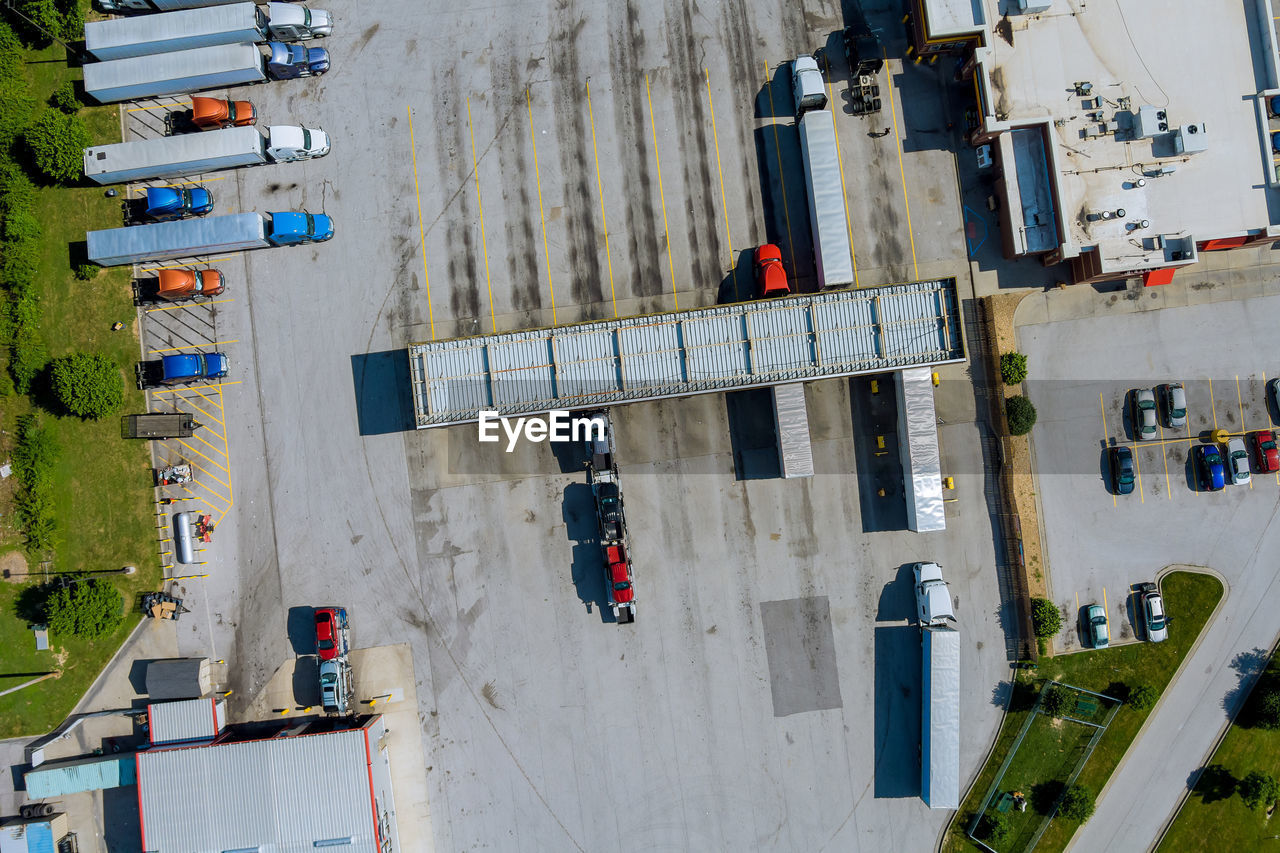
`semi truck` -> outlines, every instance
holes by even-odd
[[[596,507],[598,534],[605,577],[605,585],[608,603],[618,624],[628,624],[635,621],[636,604],[633,582],[633,567],[615,456],[612,427],[606,410],[589,414],[594,428],[588,438],[588,471]]]
[[[795,59],[792,64],[792,81],[794,96],[795,115],[798,117],[811,109],[824,109],[828,101],[823,79],[816,60],[811,56],[802,56]]]
[[[229,362],[225,354],[216,352],[166,355],[159,359],[139,362],[135,370],[138,388],[143,389],[161,386],[190,384],[194,382],[218,380],[225,377],[229,374]]]
[[[241,1],[239,0],[95,0],[95,4],[99,10],[105,13],[150,12],[159,12],[224,5]]]
[[[183,129],[191,131],[203,131],[255,125],[257,118],[256,109],[251,102],[198,96],[192,96],[192,108],[181,113]],[[178,129],[170,122],[170,133]],[[169,116],[176,115],[170,112]]]
[[[334,231],[332,220],[328,215],[290,211],[284,212],[234,214],[87,232],[87,252],[89,260],[103,267],[150,261],[159,261],[244,250],[325,242],[333,237]]]
[[[323,74],[329,69],[329,55],[325,49],[269,41],[264,50],[253,44],[220,45],[88,64],[83,67],[85,93],[102,104],[167,95],[178,95],[209,89],[297,78]]]
[[[213,196],[206,188],[199,186],[192,187],[151,187],[146,189],[144,197],[126,203],[127,221],[134,222],[140,221],[163,222],[175,221],[192,216],[205,216],[213,211]]]
[[[303,161],[323,157],[329,153],[332,141],[323,130],[296,126],[269,126],[264,134],[254,127],[234,127],[203,133],[162,137],[90,147],[83,150],[83,165],[85,176],[101,185],[186,176],[245,166]]]
[[[814,260],[819,286],[823,288],[845,287],[855,284],[851,248],[833,114],[826,109],[811,109],[800,116],[797,123],[807,189],[808,208],[811,228]]]
[[[268,41],[292,42],[326,37],[333,31],[329,12],[275,1],[260,7],[251,1],[142,16],[93,21],[85,23],[85,48],[97,60],[113,60],[227,44],[258,43]]]
[[[959,807],[960,789],[959,752],[960,744],[959,717],[960,633],[954,626],[955,618],[949,591],[937,563],[916,563],[913,568],[919,625],[922,633],[923,702],[921,739],[922,799],[932,809],[955,809]]]
[[[135,305],[147,305],[159,302],[176,302],[210,298],[220,295],[226,291],[225,279],[221,271],[212,268],[196,269],[161,269],[155,278],[135,279],[133,284],[134,300]]]

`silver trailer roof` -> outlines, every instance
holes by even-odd
[[[875,288],[840,290],[652,315],[411,345],[408,350],[416,424],[420,428],[478,421],[480,410],[495,410],[504,415],[527,414],[803,381],[964,360],[954,278]]]
[[[783,478],[808,477],[814,475],[814,468],[804,386],[800,382],[773,386],[775,426],[777,434],[781,474]]]
[[[899,453],[903,469],[909,529],[918,532],[941,531],[946,527],[938,435],[931,372],[930,368],[913,368],[897,373]]]
[[[257,5],[251,2],[240,2],[227,5],[217,5],[201,8],[126,17],[85,23],[85,45],[88,52],[153,42],[161,42],[236,31],[253,30],[258,28]]]
[[[804,114],[797,125],[808,184],[808,198],[815,259],[819,269],[819,279],[824,286],[835,287],[853,284],[855,280],[849,229],[833,114],[826,110],[814,110]]]
[[[223,729],[226,723],[225,700],[211,696],[187,700],[151,703],[147,705],[148,736],[151,744],[162,744],[206,740],[213,740]]]
[[[263,57],[257,46],[250,44],[233,44],[216,46],[101,62],[87,63],[83,68],[85,89],[89,93],[160,81],[180,80],[224,71],[229,68],[245,68],[260,67]]]
[[[84,149],[84,169],[86,176],[92,178],[97,175],[127,171],[150,166],[211,160],[233,154],[249,154],[261,151],[264,139],[255,127],[237,127],[198,133],[191,133],[97,146]]]
[[[214,246],[253,241],[262,237],[262,217],[256,213],[242,213],[202,218],[195,218],[88,232],[86,236],[89,259],[95,261],[126,256],[159,257],[175,245],[194,247]],[[191,254],[200,254],[194,248]]]
[[[922,774],[922,798],[932,809],[957,809],[960,797],[959,761],[960,727],[959,683],[960,671],[960,633],[952,628],[932,628],[923,632],[922,645],[924,687],[923,691]]]

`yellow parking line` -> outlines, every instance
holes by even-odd
[[[1143,490],[1140,463],[1140,455],[1138,446],[1135,442],[1133,456],[1135,465],[1135,469],[1137,481],[1137,487],[1140,497],[1140,503],[1145,504],[1145,495]]]
[[[1162,460],[1164,464],[1166,483],[1166,493],[1169,500],[1172,500],[1171,482],[1169,477],[1167,457],[1164,446],[1163,427],[1157,418],[1160,435],[1160,445]]]
[[[919,274],[910,213],[908,196],[905,181],[905,170],[903,165],[902,148],[893,94],[892,74],[887,70],[887,77],[889,84],[886,90],[886,99],[890,102],[898,159],[903,190],[904,202],[912,255],[915,278],[919,280]],[[884,49],[884,63],[887,69],[889,63],[886,49]]]
[[[178,102],[173,103],[162,103],[139,107],[127,108],[126,112],[148,111],[152,110],[182,107],[184,103]]]
[[[222,447],[208,441],[201,434],[196,434],[192,436],[208,447],[211,451],[228,459],[229,456],[224,439],[222,443]]]
[[[1103,395],[1100,391],[1099,397],[1104,436],[1104,445],[1110,447],[1109,435],[1107,429],[1105,413],[1105,405]],[[1117,497],[1115,491],[1114,484],[1112,488],[1113,507],[1117,505]],[[1110,470],[1111,459],[1109,451],[1108,454],[1108,467]],[[1077,610],[1078,608],[1078,595],[1077,597]]]
[[[193,401],[192,397],[184,397],[183,401],[199,412],[202,417],[212,420],[220,424],[225,429],[225,425],[224,421],[205,411]],[[175,413],[181,413],[186,414],[184,411],[174,404],[171,398],[168,402],[173,409]],[[219,433],[210,427],[204,427],[225,441],[226,437],[224,433]]]
[[[1212,390],[1212,380],[1211,377],[1208,381],[1210,401],[1211,401],[1211,410],[1213,417],[1214,429],[1217,430],[1216,406]]]
[[[856,252],[853,247],[852,220],[847,199],[847,194],[843,169],[843,157],[839,155],[840,147],[838,128],[838,122],[833,120],[833,128],[835,132],[835,141],[838,155],[837,160],[841,182],[842,196],[846,217],[846,223],[851,254],[852,265],[855,278],[855,288],[860,287],[856,261]],[[827,86],[829,103],[835,103],[832,85],[829,78],[830,70],[828,62],[828,75]]]
[[[153,395],[166,394],[178,394],[181,392],[194,389],[176,388],[171,389],[148,389]],[[238,380],[237,381],[218,383],[202,386],[206,388],[211,388],[235,385],[242,384],[242,381]],[[184,397],[178,397],[181,399],[187,399]]]
[[[205,394],[200,389],[201,385],[191,389],[196,397],[197,396],[213,405],[218,407],[219,411],[225,411],[222,402],[222,396],[221,391],[218,391],[218,399],[216,400]],[[189,401],[193,398],[190,396],[181,398],[185,401]],[[206,386],[211,388],[216,390],[216,386]]]
[[[230,510],[234,505],[234,489],[230,475],[229,465],[230,465],[229,445],[228,443],[226,456],[228,463],[227,471],[229,476],[227,485],[228,489],[228,502],[226,508],[222,510],[217,523],[220,524]],[[217,390],[219,400],[218,404],[220,409],[225,412],[222,390],[220,386]]]
[[[202,475],[206,476],[218,482],[222,485],[230,487],[228,483],[222,480],[213,474],[208,470],[204,468],[197,463],[191,462],[190,465],[200,471]]]
[[[529,123],[537,192],[544,250],[544,256],[553,317],[553,325],[557,324],[554,290],[551,273],[551,264],[549,254],[549,248],[540,182],[540,173],[538,165],[536,143],[536,136],[534,132],[530,92],[526,86],[526,99],[529,118]]]
[[[706,81],[714,145],[716,154],[717,166],[722,199],[722,210],[728,243],[728,248],[731,268],[733,265],[733,243],[730,232],[726,197],[721,162],[715,118],[714,106],[712,101],[709,74],[709,69],[704,67],[704,74]]]
[[[144,196],[149,188],[175,187],[184,186],[198,186],[203,184],[225,179],[228,175],[221,175],[217,176],[207,177],[199,180],[179,181],[172,181],[161,184],[156,187],[138,186],[132,186],[131,191],[136,193],[140,196]]]
[[[140,268],[140,272],[154,272],[169,269],[174,269],[189,268],[194,265],[190,263],[178,263],[176,264],[169,264],[153,267]],[[201,264],[206,266],[214,263],[238,257],[241,253],[231,255],[218,257],[209,259]],[[207,302],[197,302],[191,304],[212,304],[216,302],[230,300],[211,300]],[[172,306],[175,307],[191,307],[189,306]],[[169,309],[155,309],[158,310],[171,310]]]
[[[221,468],[229,474],[230,474],[229,469],[225,466],[201,452],[201,451],[181,440],[177,442],[189,450],[217,467]]]
[[[1104,617],[1106,620],[1108,631],[1108,636],[1110,636],[1109,619],[1109,607],[1106,590],[1104,585],[1103,589],[1104,603]]]
[[[1240,427],[1242,435],[1246,432],[1243,414],[1242,398],[1241,396],[1239,376],[1236,374],[1235,379],[1237,390],[1238,409],[1240,418]],[[1253,489],[1253,479],[1251,475],[1249,482],[1250,489]],[[1247,460],[1246,464],[1251,467],[1251,463]]]
[[[418,215],[424,280],[431,338],[435,340],[433,312],[430,293],[430,285],[425,244],[425,232],[421,206],[421,199],[419,181],[416,165],[416,145],[412,123],[412,108],[407,105],[408,119],[408,127],[410,135],[411,149],[411,160],[415,186],[415,197]]]
[[[228,500],[227,498],[216,490],[199,480],[193,482],[210,495],[224,502]],[[194,491],[185,484],[182,486],[185,490],[194,494]]]
[[[606,250],[607,266],[611,290],[611,297],[615,318],[619,317],[616,302],[616,291],[612,272],[611,253],[608,231],[602,180],[599,164],[593,110],[590,95],[589,80],[586,84],[586,95],[588,107],[594,157],[600,203]]]
[[[148,354],[158,354],[181,351],[190,347],[179,347],[157,350],[148,350]],[[238,339],[224,341],[215,341],[202,345],[205,346],[217,346],[238,343]]]
[[[672,257],[671,246],[661,169],[656,130],[649,78],[646,73],[645,77],[646,89],[654,148],[654,152],[660,196],[668,261],[672,284],[674,307],[678,310],[678,297]],[[713,134],[714,132],[714,111],[712,111]],[[722,184],[722,203],[723,201],[723,182]]]
[[[491,315],[491,324],[496,334],[496,319],[492,294],[491,281],[487,255],[487,240],[485,235],[483,211],[478,170],[478,161],[474,139],[474,132],[471,115],[469,96],[466,101],[468,117],[471,151],[473,158],[473,169],[479,214],[480,233],[482,242],[482,249]]]
[[[152,313],[170,311],[185,308],[193,308],[205,305],[210,305],[234,301],[229,298],[227,299],[222,299],[203,301],[194,301],[162,307],[149,309],[145,309],[144,313]]]
[[[782,193],[782,204],[787,231],[787,241],[791,262],[792,276],[797,275],[798,271],[796,265],[787,197],[786,185],[782,165],[779,140],[776,120],[771,123],[775,146],[775,152],[779,177]],[[769,80],[769,68],[767,60],[764,64],[765,77],[764,87],[768,95],[770,106],[770,114],[776,116],[772,95],[772,87]]]

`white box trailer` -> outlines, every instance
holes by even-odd
[[[88,259],[100,265],[107,266],[146,261],[159,261],[264,247],[268,245],[264,220],[258,213],[246,213],[183,220],[87,232]]]
[[[97,60],[112,60],[226,44],[253,43],[263,39],[264,15],[253,2],[240,2],[231,4],[157,14],[87,22],[85,26],[85,48]]]
[[[854,284],[853,263],[833,114],[827,110],[809,110],[798,121],[798,131],[807,187],[808,207],[812,234],[814,258],[819,285],[824,288],[846,287]]]
[[[127,11],[144,12],[167,11],[229,4],[241,0],[97,0],[97,4],[100,10],[107,13]]]
[[[814,468],[804,386],[800,382],[773,386],[774,408],[774,421],[779,453],[780,471],[783,478],[811,477],[814,473]]]
[[[91,97],[103,104],[165,95],[182,94],[213,88],[222,88],[265,81],[267,77],[263,53],[254,44],[235,44],[208,47],[87,64],[83,68],[85,92]]]
[[[958,809],[960,797],[959,750],[960,746],[959,715],[960,634],[956,629],[947,627],[933,627],[922,630],[923,690],[921,749],[922,779],[922,799],[931,809]]]
[[[320,130],[293,126],[273,126],[266,129],[266,135],[253,127],[242,127],[104,145],[84,149],[83,164],[85,176],[101,185],[199,174],[225,169],[276,162],[288,162],[311,159],[326,155],[331,147],[327,134]]]

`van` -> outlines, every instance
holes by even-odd
[[[824,109],[827,104],[827,97],[821,72],[815,59],[811,56],[800,56],[793,61],[792,76],[795,104],[795,113],[797,118],[807,111]]]

